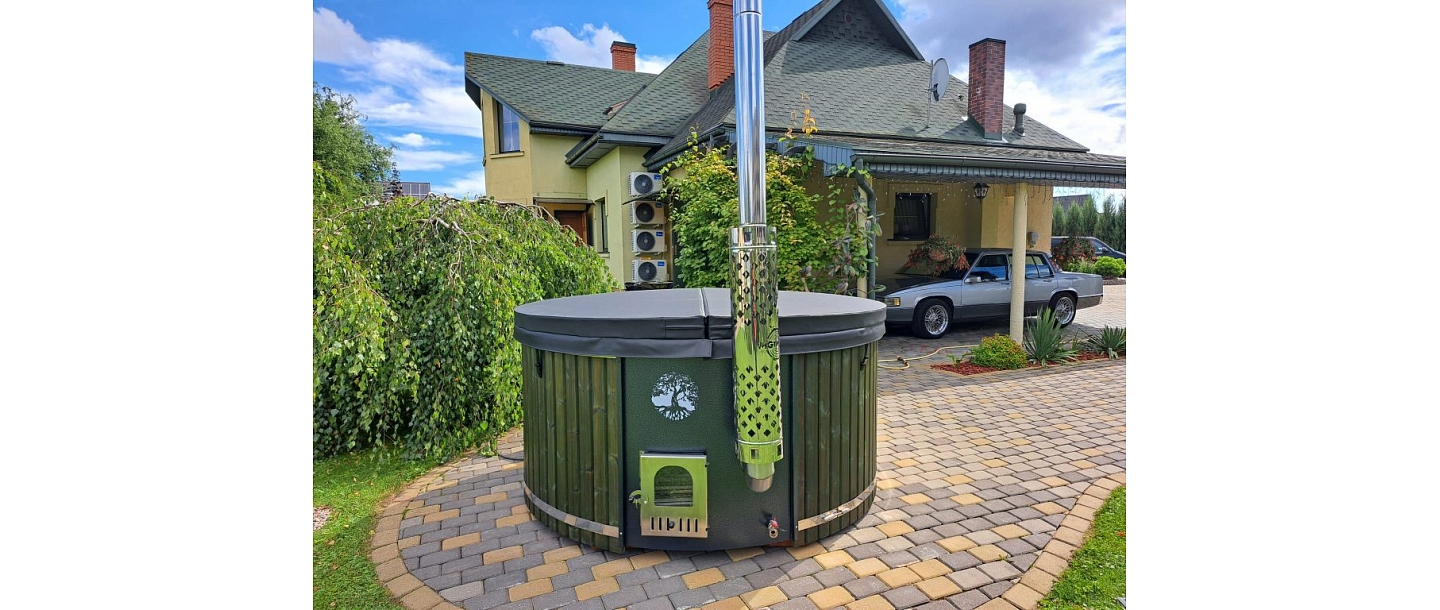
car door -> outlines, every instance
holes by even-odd
[[[1038,311],[1039,307],[1046,306],[1057,287],[1056,280],[1050,266],[1044,258],[1037,254],[1027,254],[1025,267],[1026,279],[1025,289],[1026,313]]]
[[[982,318],[1008,315],[1010,299],[1010,289],[1008,255],[995,253],[981,255],[967,272],[956,313],[958,318]]]

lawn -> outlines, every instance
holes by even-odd
[[[391,601],[389,593],[377,580],[374,566],[369,558],[376,506],[380,500],[441,462],[434,460],[408,460],[399,451],[376,449],[313,462],[313,507],[330,507],[330,516],[325,525],[313,534],[313,588],[314,608],[368,609],[372,608],[397,609],[402,608]]]
[[[1069,567],[1039,605],[1040,610],[1109,610],[1122,608],[1116,599],[1125,597],[1126,584],[1125,577],[1126,558],[1125,519],[1125,486],[1115,489],[1097,513],[1090,536],[1072,558]]]

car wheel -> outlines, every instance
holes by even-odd
[[[1061,327],[1065,327],[1072,323],[1075,317],[1076,310],[1074,298],[1066,293],[1053,297],[1049,308],[1054,312],[1055,316]]]
[[[915,309],[914,317],[911,327],[914,334],[922,338],[933,339],[941,337],[947,331],[951,321],[951,308],[944,300],[931,298],[920,302]]]

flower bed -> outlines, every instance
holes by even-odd
[[[1019,369],[1004,369],[977,365],[970,362],[961,362],[957,364],[933,364],[931,368],[948,371],[962,375],[973,375],[1010,370],[1021,370]],[[1105,354],[1094,352],[1082,351],[1077,356],[1074,362],[1079,362],[1108,359]],[[1031,363],[1025,368],[1032,369],[1042,368],[1038,363]]]

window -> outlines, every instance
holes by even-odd
[[[1028,255],[1026,261],[1026,279],[1054,277],[1052,271],[1049,265],[1045,262],[1043,258],[1037,255]]]
[[[498,148],[498,153],[520,152],[520,118],[513,110],[496,100],[495,104],[496,110],[495,114],[497,121],[497,131],[499,135]]]
[[[600,232],[598,246],[598,252],[604,254],[609,252],[608,247],[608,218],[606,212],[606,202],[605,198],[599,198],[591,209],[596,209],[599,219]],[[592,238],[592,245],[596,244]]]
[[[896,196],[894,240],[924,240],[929,238],[931,233],[930,208],[931,195],[927,193],[900,193]]]
[[[1005,255],[996,254],[982,256],[973,266],[968,276],[977,278],[981,281],[1002,281],[1008,279],[1008,269]]]

